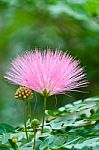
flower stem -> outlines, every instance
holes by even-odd
[[[30,123],[32,120],[32,115],[31,106],[31,102],[32,101],[28,100],[28,107],[29,113]]]
[[[36,142],[36,129],[34,132],[34,141],[33,146],[33,150],[35,150]]]
[[[28,136],[26,124],[26,100],[24,100],[24,121],[25,131],[27,140],[28,142]]]
[[[46,96],[44,96],[44,100],[43,113],[43,117],[42,128],[41,133],[43,133],[44,124],[45,116],[46,104]]]

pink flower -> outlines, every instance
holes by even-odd
[[[72,91],[77,88],[85,86],[87,83],[83,69],[83,68],[80,67],[79,62],[73,58],[68,54],[66,52],[64,53],[61,51],[57,50],[54,52],[49,49],[43,52],[39,51],[40,50],[30,51],[26,52],[24,55],[20,56],[19,55],[16,59],[12,61],[11,66],[11,67],[7,73],[6,72],[5,78],[10,81],[14,84],[21,85],[19,86],[24,86],[44,95],[51,95],[56,94],[67,93],[68,91]]]

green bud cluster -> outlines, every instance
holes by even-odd
[[[31,127],[34,129],[32,130],[36,130],[39,126],[40,124],[38,119],[33,119],[31,122]]]

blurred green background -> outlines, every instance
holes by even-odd
[[[61,106],[65,104],[79,99],[83,99],[87,97],[95,96],[99,95],[99,0],[0,0],[0,122],[3,122],[15,124],[22,123],[23,113],[23,102],[15,100],[14,96],[15,90],[16,92],[17,87],[8,83],[8,82],[4,80],[3,76],[5,72],[10,67],[10,61],[14,58],[19,54],[21,54],[27,50],[31,49],[40,48],[43,50],[47,48],[50,48],[54,50],[57,48],[61,49],[64,51],[68,50],[69,53],[75,57],[81,60],[81,65],[86,67],[85,68],[88,80],[90,82],[87,88],[80,89],[88,93],[69,93],[70,97],[62,95],[63,96],[53,96],[48,99],[47,104],[47,109],[56,109]],[[36,117],[41,118],[40,114],[42,113],[42,109],[43,103],[42,96],[33,94],[35,95],[33,99],[32,104],[33,109],[32,110],[33,116],[36,115]]]

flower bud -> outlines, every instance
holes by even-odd
[[[27,99],[31,99],[33,94],[33,91],[30,89],[24,86],[20,86],[17,90],[15,94],[15,98],[18,99],[24,100]]]
[[[31,122],[31,128],[32,126],[33,130],[35,130],[39,127],[39,123],[40,124],[38,119],[33,119]]]
[[[17,143],[18,139],[15,137],[13,137],[12,140],[13,143]]]

